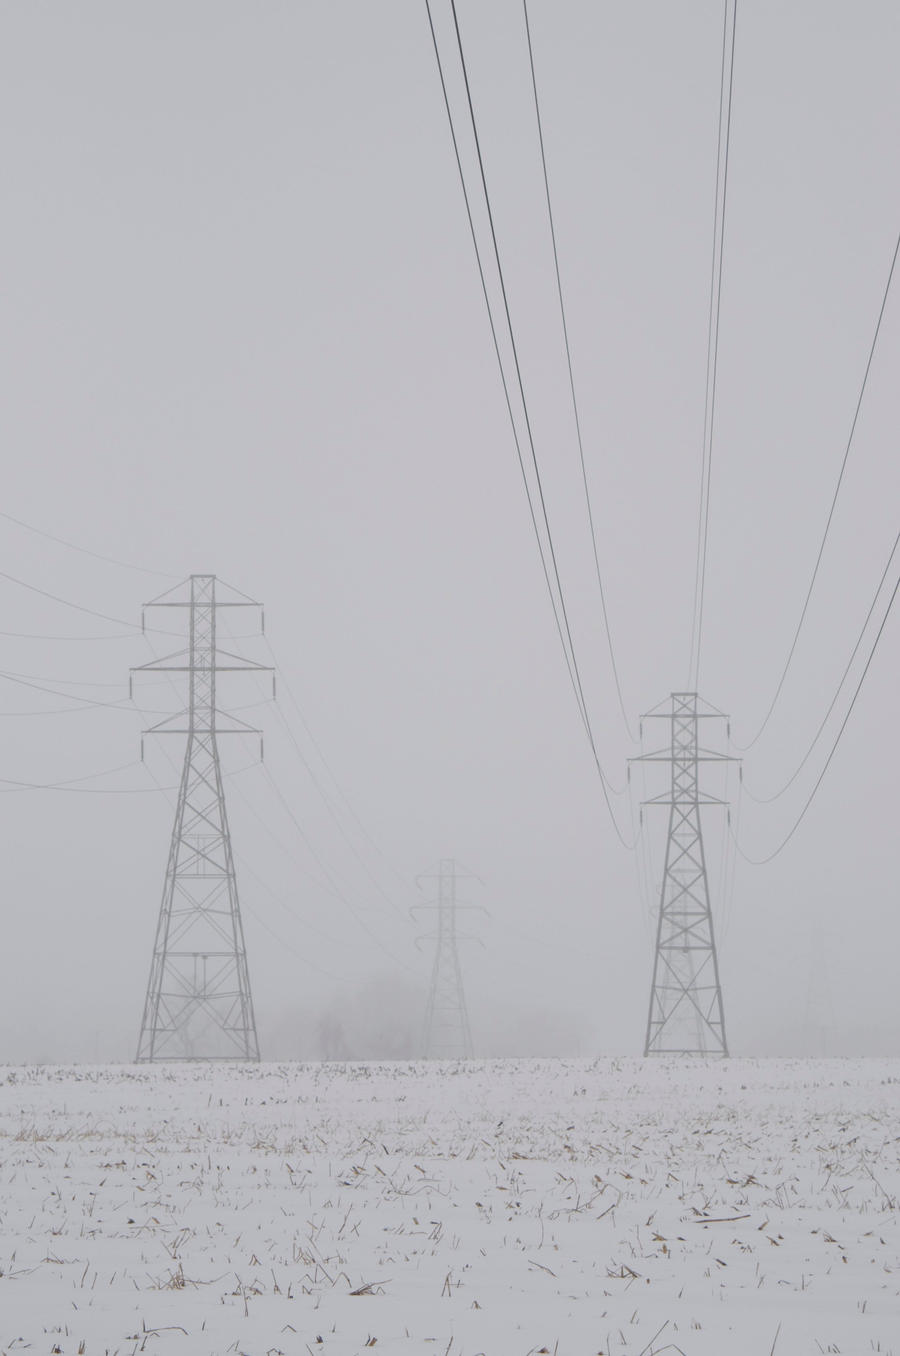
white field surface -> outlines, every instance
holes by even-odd
[[[799,1356],[826,1353],[900,1353],[900,1060],[680,1062],[602,1059],[421,1064],[0,1068],[0,1350],[4,1353],[265,1353],[484,1356],[652,1356]]]

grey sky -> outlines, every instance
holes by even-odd
[[[634,862],[613,836],[559,650],[518,474],[448,135],[423,3],[100,3],[0,5],[0,159],[3,175],[0,397],[5,455],[3,510],[96,551],[178,576],[209,570],[265,602],[269,639],[331,768],[383,855],[338,808],[378,893],[305,774],[274,710],[261,705],[268,766],[317,850],[389,957],[312,878],[321,872],[259,770],[231,778],[228,793],[263,1053],[303,1053],[306,1030],[326,1004],[420,987],[427,969],[405,917],[415,873],[452,854],[484,878],[474,897],[493,913],[464,962],[481,1048],[637,1051],[642,1035],[651,957]],[[900,221],[897,157],[899,16],[893,3],[739,3],[702,694],[732,715],[734,738],[744,743],[761,721],[787,652],[837,475]],[[532,3],[531,12],[552,189],[600,549],[626,701],[632,719],[686,681],[701,443],[722,4]],[[895,682],[900,646],[893,618],[834,764],[805,825],[772,867],[740,867],[722,938],[723,995],[735,1054],[820,1049],[807,1015],[812,953],[830,975],[812,1025],[831,1007],[831,1053],[896,1048]],[[173,812],[160,794],[6,793],[0,1005],[3,1058],[129,1058],[136,1040]],[[566,380],[520,4],[459,2],[513,313],[566,593],[602,758],[620,785],[628,755],[604,647]],[[795,666],[769,730],[745,761],[746,786],[767,795],[791,773],[829,702],[897,530],[896,376],[900,347],[900,297],[891,297],[834,529]],[[103,701],[127,697],[127,669],[152,657],[147,640],[0,580],[1,631],[119,638],[79,642],[1,638],[4,672],[33,675]],[[3,682],[3,777],[35,782],[81,776],[139,758],[141,717],[106,706],[53,715],[67,701]],[[168,582],[81,556],[0,520],[0,570],[88,607],[140,623],[140,605]],[[766,808],[745,801],[740,832],[751,855],[777,845],[807,795],[828,743],[787,797]],[[147,746],[148,765],[166,786],[177,780],[163,749]],[[281,702],[324,784],[333,786],[282,692]],[[442,47],[451,59],[448,4],[433,0]],[[171,708],[171,690],[141,685],[138,701]],[[248,679],[233,680],[235,706],[264,696]],[[153,786],[138,766],[106,784]],[[255,750],[236,741],[227,766],[245,767]],[[710,850],[717,869],[720,825],[709,819]],[[265,646],[246,638],[243,651],[265,663]]]

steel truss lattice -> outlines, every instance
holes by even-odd
[[[133,670],[187,673],[189,681],[189,709],[164,720],[145,733],[187,735],[177,806],[137,1053],[138,1062],[181,1060],[259,1060],[259,1049],[217,740],[224,733],[260,733],[245,723],[216,710],[216,674],[223,671],[272,670],[216,649],[216,619],[218,608],[260,606],[229,589],[225,598],[218,597],[214,575],[192,575],[187,582],[145,606],[189,609],[189,644],[187,650]]]
[[[644,1049],[645,1055],[682,1054],[728,1056],[728,1049],[700,811],[702,805],[725,805],[724,801],[699,791],[699,763],[730,761],[728,755],[701,748],[698,738],[699,720],[728,718],[699,699],[696,693],[672,693],[670,710],[649,712],[649,716],[671,722],[670,749],[642,755],[639,761],[671,764],[671,791],[644,803],[669,806],[668,831],[658,916],[652,983]]]
[[[424,1059],[472,1058],[473,1046],[458,951],[458,942],[472,939],[457,931],[457,914],[460,909],[482,908],[476,905],[460,903],[457,896],[457,881],[468,877],[468,873],[459,871],[454,859],[442,859],[436,872],[418,877],[418,881],[429,879],[437,882],[437,896],[432,902],[413,906],[414,911],[423,910],[436,913],[436,929],[420,938],[419,942],[435,942],[435,952],[425,1016],[422,1049]]]

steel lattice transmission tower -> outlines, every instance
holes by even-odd
[[[186,749],[136,1060],[259,1060],[259,1050],[217,741],[225,733],[260,734],[246,723],[217,711],[216,679],[219,672],[272,670],[216,648],[217,611],[224,607],[257,607],[261,606],[224,585],[225,597],[217,596],[217,577],[197,574],[145,607],[189,609],[188,649],[132,670],[188,674],[189,708],[162,721],[144,733],[187,735]]]
[[[437,896],[432,902],[412,906],[414,911],[429,911],[436,915],[436,929],[418,939],[419,943],[434,942],[435,948],[429,993],[426,1008],[422,1049],[424,1059],[453,1058],[471,1058],[474,1053],[458,951],[458,941],[476,940],[458,932],[457,915],[460,909],[468,910],[482,907],[460,902],[457,896],[457,881],[470,878],[469,873],[459,871],[454,859],[441,859],[437,871],[417,877],[417,884],[425,879],[437,881]]]
[[[644,1054],[695,1054],[727,1057],[728,1050],[700,812],[702,805],[725,805],[724,801],[699,791],[699,764],[728,762],[730,756],[700,747],[698,732],[700,720],[728,718],[692,693],[672,693],[670,710],[649,712],[649,717],[669,720],[671,728],[670,749],[642,755],[639,761],[671,764],[671,790],[644,803],[669,806],[668,831],[658,916],[655,955]]]

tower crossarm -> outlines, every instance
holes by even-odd
[[[219,596],[215,575],[196,575],[147,606],[188,608],[189,633],[187,649],[137,667],[133,672],[185,672],[188,678],[188,708],[163,719],[144,733],[186,735],[186,748],[137,1054],[138,1061],[181,1059],[213,1060],[230,1059],[259,1060],[259,1051],[217,738],[220,733],[260,733],[255,727],[219,709],[216,699],[216,677],[221,672],[272,671],[270,667],[216,649],[216,615],[221,606],[259,606],[242,595],[237,599]]]
[[[629,762],[666,763],[671,767],[669,790],[642,802],[642,806],[666,806],[670,810],[658,915],[655,955],[644,1054],[708,1054],[725,1056],[728,1052],[700,810],[703,806],[726,806],[726,801],[699,789],[700,764],[728,764],[735,760],[729,754],[702,746],[698,739],[698,722],[702,719],[728,719],[724,714],[691,692],[671,693],[668,711],[655,709],[642,719],[666,719],[670,726],[670,747],[637,756]]]

